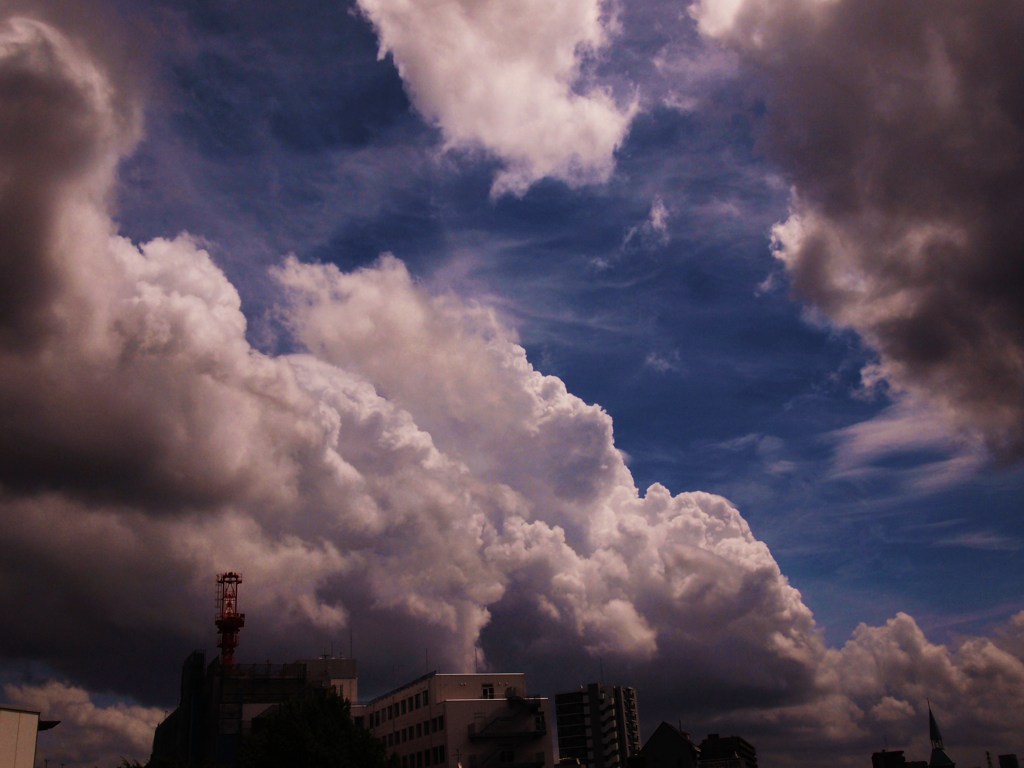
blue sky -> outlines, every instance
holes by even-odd
[[[12,561],[68,557],[34,538],[49,520],[75,519],[99,564],[107,524],[126,563],[147,562],[160,535],[189,541],[229,530],[227,553],[195,545],[160,559],[160,572],[126,588],[116,566],[73,592],[93,608],[63,630],[101,639],[121,623],[117,607],[154,592],[170,605],[168,617],[127,608],[165,670],[144,682],[27,629],[1,646],[11,699],[68,707],[68,689],[125,715],[112,739],[143,743],[153,711],[173,705],[177,664],[198,643],[213,648],[204,611],[213,572],[240,569],[253,623],[291,598],[303,607],[272,631],[246,628],[239,654],[311,655],[293,639],[345,637],[354,625],[369,692],[393,684],[383,673],[407,652],[388,627],[411,627],[452,671],[479,645],[492,663],[518,665],[535,690],[588,682],[598,663],[637,686],[647,735],[661,720],[748,734],[778,765],[794,764],[800,749],[822,752],[839,765],[882,746],[882,727],[923,749],[924,696],[947,707],[947,741],[979,761],[979,750],[1020,751],[1020,689],[988,690],[985,676],[1022,674],[1020,225],[1011,222],[1022,196],[1020,99],[1012,95],[1022,60],[1006,30],[1020,29],[1021,13],[1012,3],[571,2],[555,13],[527,3],[518,19],[444,1],[423,19],[387,2],[98,2],[91,13],[61,3],[20,2],[2,17],[10,79],[22,78],[56,109],[75,111],[42,86],[69,81],[85,95],[89,172],[62,170],[60,156],[8,133],[0,156],[15,177],[25,168],[54,166],[62,182],[42,174],[38,274],[61,275],[22,316],[19,299],[4,333],[59,357],[55,350],[78,349],[62,365],[29,361],[5,335],[4,422],[13,425],[1,478],[5,514],[24,521],[1,540]],[[614,551],[630,567],[626,534],[607,520],[646,519],[653,531],[663,485],[678,506],[677,521],[722,517],[737,546],[719,550],[686,538],[679,561],[653,541],[643,555],[725,588],[726,573],[748,573],[751,583],[712,600],[667,608],[661,589],[602,558]],[[379,587],[370,574],[435,569],[434,510],[450,504],[452,526],[494,525],[496,546],[468,544],[461,587],[439,582],[421,597]],[[81,313],[81,329],[130,302],[103,338],[147,330],[128,347],[156,356],[144,366],[94,349],[72,332],[27,330],[33,312]],[[143,253],[142,265],[114,287],[114,257],[86,237],[60,251],[74,202],[123,244],[110,254]],[[335,509],[323,466],[307,436],[327,429],[345,492],[367,496]],[[294,465],[279,491],[243,489],[245,467]],[[5,570],[5,610],[36,595],[32,570]],[[563,530],[587,599],[565,596],[557,537]],[[252,381],[293,381],[273,397],[200,394],[207,377],[234,393],[255,391]],[[553,617],[534,642],[503,642],[538,616]],[[100,759],[69,734],[59,746],[68,761]],[[835,670],[875,659],[867,689]],[[577,642],[588,653],[558,679],[560,652]],[[460,619],[445,628],[423,613],[433,600]],[[299,428],[254,402],[291,402]],[[764,680],[729,654],[764,654]],[[893,668],[883,648],[898,648],[921,665]],[[519,405],[535,396],[562,415],[551,419]],[[535,479],[530,454],[549,457],[553,476]],[[519,561],[512,519],[537,553]],[[270,590],[258,586],[284,569],[304,571]],[[659,680],[664,664],[707,670]],[[11,14],[37,20],[48,33],[12,26]],[[16,52],[58,51],[47,67]],[[817,710],[819,727],[809,736],[795,724]],[[34,108],[14,101],[22,91],[6,92],[29,126]],[[7,189],[5,222],[23,221]],[[430,442],[439,459],[408,459]],[[365,451],[373,423],[391,424]]]

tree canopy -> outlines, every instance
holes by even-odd
[[[372,737],[368,731],[355,724],[351,716],[349,703],[332,692],[313,690],[300,699],[280,704],[253,720],[251,733],[243,744],[239,768],[281,768],[285,766],[297,768],[390,768],[392,762],[386,757],[384,747]]]

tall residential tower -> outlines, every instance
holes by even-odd
[[[629,757],[640,752],[639,724],[636,692],[633,688],[594,683],[577,691],[556,695],[556,717],[560,758],[578,758],[586,768],[624,768]]]

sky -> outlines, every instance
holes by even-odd
[[[37,709],[63,724],[39,737],[39,759],[86,767],[148,757],[154,726],[176,705],[180,664],[195,647],[213,656],[215,574],[242,572],[239,663],[351,652],[359,661],[361,694],[371,696],[432,669],[525,671],[533,693],[549,695],[600,679],[637,688],[644,739],[663,719],[695,734],[740,734],[755,744],[763,766],[861,766],[883,746],[926,760],[929,701],[956,762],[982,766],[985,753],[1024,752],[1024,260],[1024,6],[1017,0],[669,0],[605,1],[189,0],[3,0],[0,20],[0,703]]]

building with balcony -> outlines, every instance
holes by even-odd
[[[634,688],[593,683],[580,690],[556,695],[556,714],[560,758],[576,758],[587,768],[625,768],[629,758],[640,751],[639,723],[636,692]]]
[[[361,708],[364,726],[383,744],[389,755],[394,755],[402,768],[554,768],[552,740],[548,728],[548,699],[528,696],[525,675],[519,673],[441,674],[432,672],[374,699]]]

